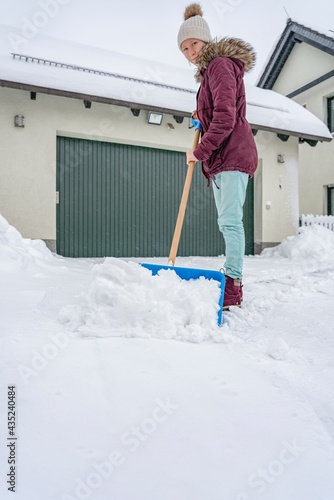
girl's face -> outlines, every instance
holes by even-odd
[[[188,61],[197,66],[197,62],[199,54],[204,46],[207,45],[205,44],[207,43],[197,39],[191,38],[192,39],[187,39],[181,43],[181,49]]]

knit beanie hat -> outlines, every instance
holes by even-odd
[[[186,39],[193,38],[206,42],[212,41],[212,38],[208,24],[203,18],[203,13],[201,7],[198,3],[194,3],[186,7],[184,14],[184,21],[181,26],[178,33],[178,39],[177,39],[179,48],[181,49],[181,45]]]

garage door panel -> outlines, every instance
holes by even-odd
[[[57,252],[61,255],[72,257],[139,257],[168,256],[187,168],[184,153],[142,147],[61,137],[57,137],[57,190],[59,194],[59,203],[57,207]],[[207,187],[199,166],[195,170],[179,247],[178,255],[218,255],[224,253],[224,244],[223,239],[217,228],[216,215],[212,192]],[[247,239],[248,253],[252,253],[253,241],[253,228],[251,220]],[[251,187],[248,206],[249,215],[245,214],[245,220],[252,219],[253,203]]]

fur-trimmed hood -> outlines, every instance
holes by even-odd
[[[240,60],[244,65],[244,71],[248,72],[254,67],[256,59],[256,54],[252,46],[241,39],[224,37],[224,38],[207,43],[203,48],[198,58],[198,66],[195,75],[196,82],[201,82],[201,70],[207,68],[209,64],[214,58],[222,56]]]

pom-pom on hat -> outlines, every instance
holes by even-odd
[[[184,21],[181,26],[178,33],[178,45],[180,49],[183,42],[188,39],[193,38],[206,42],[212,41],[212,38],[208,24],[203,18],[203,14],[201,6],[197,3],[193,3],[186,7],[184,14]]]

